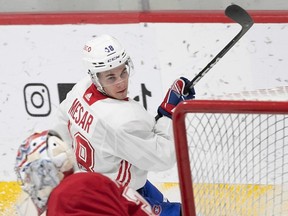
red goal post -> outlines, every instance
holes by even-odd
[[[258,101],[197,100],[183,102],[177,106],[173,115],[173,126],[178,170],[183,216],[208,215],[288,215],[288,113],[288,102]]]

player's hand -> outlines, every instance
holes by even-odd
[[[195,98],[195,91],[193,87],[189,89],[189,90],[185,95],[184,93],[185,85],[189,83],[189,79],[182,77],[178,78],[180,79],[175,80],[171,87],[169,89],[163,101],[159,107],[158,110],[158,114],[160,117],[164,115],[170,118],[172,118],[172,114],[174,110],[178,103],[182,102],[181,101],[193,99]]]

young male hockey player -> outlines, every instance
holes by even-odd
[[[134,190],[118,183],[101,174],[93,172],[85,172],[73,173],[74,155],[72,151],[56,132],[51,131],[43,131],[39,133],[35,133],[28,137],[20,146],[17,153],[15,170],[19,179],[22,183],[22,188],[28,195],[22,202],[18,204],[18,212],[20,216],[29,216],[40,215],[46,210],[46,216],[85,216],[105,216],[143,216],[154,215],[149,204]],[[33,205],[29,207],[29,202],[33,202],[35,209],[33,213]]]
[[[127,97],[129,76],[133,67],[131,59],[121,44],[114,38],[108,35],[101,35],[87,42],[84,47],[84,62],[87,67],[88,76],[78,82],[68,94],[66,98],[60,105],[59,113],[56,120],[55,130],[66,140],[73,145],[79,169],[89,172],[99,172],[136,190],[149,202],[155,214],[178,216],[181,211],[181,204],[165,201],[162,193],[147,180],[147,171],[162,171],[170,169],[176,162],[172,132],[172,126],[171,116],[174,108],[181,101],[194,98],[194,88],[185,95],[183,93],[185,85],[188,80],[184,78],[180,78],[175,81],[157,111],[161,117],[158,121],[137,102]]]

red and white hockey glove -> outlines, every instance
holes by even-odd
[[[179,79],[175,80],[171,87],[169,89],[163,101],[159,107],[158,110],[158,114],[160,117],[164,115],[170,118],[172,118],[172,114],[174,110],[178,103],[182,102],[181,101],[193,99],[195,98],[195,92],[194,88],[189,89],[188,93],[184,94],[185,85],[189,83],[189,81],[187,78],[181,77]]]

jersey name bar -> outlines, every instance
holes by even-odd
[[[88,133],[89,133],[90,126],[92,123],[94,118],[89,112],[84,109],[84,107],[76,97],[68,112],[71,117],[75,123]]]

